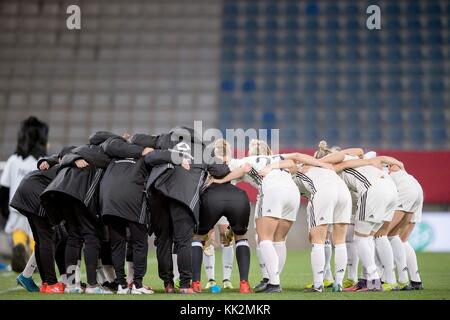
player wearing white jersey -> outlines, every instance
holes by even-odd
[[[240,178],[248,182],[258,189],[259,201],[258,209],[255,213],[256,217],[256,227],[261,255],[268,273],[269,281],[267,284],[259,288],[261,292],[281,292],[280,281],[280,271],[283,269],[286,257],[286,248],[285,243],[287,234],[296,218],[299,207],[299,201],[300,195],[297,187],[293,181],[289,171],[280,167],[280,163],[283,157],[279,155],[272,155],[269,147],[264,141],[256,140],[251,140],[249,150],[249,156],[240,160],[241,165],[248,164],[251,166],[250,171],[245,174],[235,174],[235,170],[224,178],[225,181]],[[303,155],[305,159],[304,163],[311,165],[324,165],[308,155]],[[293,166],[293,161],[286,161],[283,166]],[[277,248],[273,243],[278,243]]]
[[[306,166],[300,164],[298,172],[295,174],[294,179],[302,195],[308,199],[307,214],[307,218],[309,230],[310,240],[312,244],[311,261],[314,282],[312,288],[307,288],[306,291],[313,292],[322,292],[323,288],[325,257],[325,249],[324,247],[328,231],[332,231],[332,238],[335,249],[335,281],[333,285],[333,292],[342,292],[342,284],[347,262],[347,252],[345,242],[347,227],[350,222],[351,216],[351,197],[348,189],[345,184],[333,170],[323,168]],[[282,156],[300,163],[296,154],[287,154]]]
[[[421,289],[423,288],[418,270],[416,257],[414,251],[407,241],[407,237],[402,242],[401,235],[407,236],[416,222],[420,221],[422,212],[423,200],[423,191],[418,181],[411,175],[406,172],[402,163],[395,158],[384,156],[373,158],[381,164],[387,165],[386,170],[396,185],[398,192],[398,203],[393,218],[389,227],[388,236],[392,247],[398,275],[398,284],[400,290]],[[409,284],[408,269],[411,279],[411,284]]]
[[[388,291],[396,289],[397,286],[394,269],[394,259],[391,245],[387,237],[387,234],[396,204],[397,198],[397,191],[394,183],[388,174],[375,167],[376,163],[371,160],[349,160],[345,161],[345,153],[341,151],[333,153],[327,157],[329,161],[336,163],[335,168],[340,174],[351,191],[355,192],[358,198],[358,208],[356,213],[355,232],[355,240],[357,245],[359,257],[367,274],[367,290],[383,290]],[[381,278],[375,262],[375,248],[379,259],[384,267],[383,274],[386,281],[381,287]],[[374,236],[375,241],[375,245],[373,245],[372,236]]]

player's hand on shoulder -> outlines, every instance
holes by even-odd
[[[259,175],[263,177],[264,177],[271,172],[273,168],[269,165],[265,167],[258,172],[258,176]]]
[[[39,166],[39,170],[44,171],[44,170],[48,170],[50,167],[47,161],[42,161],[44,162],[41,162]]]
[[[76,167],[81,169],[82,168],[88,167],[90,165],[83,159],[78,159],[80,160],[76,160],[75,163]]]
[[[154,149],[149,147],[148,147],[144,148],[144,149],[142,153],[142,156],[144,156],[154,151]]]

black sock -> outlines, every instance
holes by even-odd
[[[203,250],[201,242],[197,241],[194,241],[192,247],[192,266],[193,276],[192,281],[200,281],[201,277],[201,270],[203,255]]]
[[[238,265],[240,277],[240,281],[244,280],[248,281],[248,277],[250,265],[250,249],[248,245],[248,241],[246,240],[238,240],[236,243],[236,257]]]

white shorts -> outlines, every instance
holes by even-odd
[[[358,200],[358,207],[356,215],[357,221],[366,221],[376,223],[391,221],[397,204],[397,190],[394,182],[390,179],[379,178],[367,191],[362,194]]]
[[[260,193],[259,204],[257,204],[255,214],[255,219],[258,218],[267,216],[291,221],[295,221],[300,205],[300,194],[297,187],[293,188],[284,187],[282,188],[276,188],[264,187]]]
[[[348,189],[345,185],[342,185],[331,182],[329,185],[321,187],[312,197],[307,206],[307,220],[309,228],[312,228],[321,225],[329,224],[328,225],[340,223],[351,223],[351,218],[352,206],[350,193]]]
[[[399,191],[398,196],[398,204],[396,210],[407,212],[410,212],[414,214],[410,222],[419,222],[421,221],[423,202],[423,191],[419,184],[416,185],[412,185],[404,190]]]
[[[229,222],[225,216],[222,216],[218,221],[216,224],[219,225],[229,225]]]

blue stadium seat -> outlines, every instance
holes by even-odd
[[[306,14],[309,15],[318,15],[319,13],[319,7],[316,3],[312,2],[306,5]]]
[[[414,1],[415,2],[412,2],[408,3],[407,8],[406,10],[407,14],[416,16],[420,15],[421,10],[420,7],[419,3]]]
[[[445,115],[443,111],[432,111],[430,114],[429,122],[432,127],[438,127],[440,128],[445,127],[446,122],[445,117]]]
[[[398,16],[393,16],[395,17],[387,18],[385,19],[388,21],[383,22],[383,28],[385,28],[391,32],[395,32],[400,29],[402,28],[399,18],[398,20]],[[388,43],[392,43],[394,42],[390,42],[388,38]]]
[[[372,146],[379,146],[381,142],[382,136],[382,134],[380,128],[375,126],[372,126],[367,129],[367,140],[369,145]]]
[[[392,126],[401,126],[403,122],[402,112],[397,109],[392,109],[387,115],[387,123]]]
[[[305,145],[309,147],[313,147],[317,145],[318,141],[318,134],[316,129],[314,128],[305,128],[303,132],[303,137],[302,141]]]
[[[297,34],[292,34],[290,33],[289,35],[288,33],[284,39],[285,44],[289,46],[296,46],[300,43],[299,38]]]
[[[317,126],[318,121],[318,117],[316,113],[314,112],[306,112],[303,118],[305,128],[306,127],[313,128]]]
[[[400,126],[392,126],[387,130],[387,134],[388,142],[389,142],[391,146],[396,146],[396,147],[400,144],[401,144],[404,139],[404,131],[402,127]]]
[[[389,45],[392,45],[397,46],[402,43],[402,39],[400,35],[398,33],[394,32],[393,32],[389,34],[386,39],[386,43]]]
[[[295,97],[287,96],[283,98],[281,104],[282,106],[288,109],[296,109],[299,107],[300,103]]]
[[[299,143],[299,134],[297,129],[293,128],[287,128],[289,129],[280,130],[280,138],[283,142],[284,140],[286,144],[287,145],[293,148]]]
[[[236,46],[238,43],[238,39],[236,35],[234,34],[227,34],[223,36],[223,38],[222,43],[226,46]]]
[[[345,127],[357,126],[359,123],[360,122],[359,113],[354,111],[348,111],[344,113],[343,122]]]
[[[411,92],[419,93],[423,92],[424,89],[422,81],[418,79],[414,79],[410,81],[407,87],[407,89]]]
[[[426,27],[432,32],[440,32],[440,31],[442,28],[442,23],[439,16],[435,16],[437,17],[429,17],[426,23]]]
[[[315,110],[319,107],[319,103],[317,98],[315,96],[311,95],[305,95],[307,96],[302,96],[299,101],[300,101],[300,105],[304,106],[306,109],[311,110]],[[313,92],[315,91],[311,91],[305,90],[305,92]]]
[[[221,87],[222,91],[229,92],[234,91],[235,87],[235,84],[233,80],[223,80],[221,84]]]
[[[445,88],[444,82],[440,79],[432,79],[429,84],[429,89],[432,91],[430,92],[437,93],[444,92]]]
[[[338,114],[336,111],[336,109],[332,110],[330,110],[324,113],[324,123],[326,127],[337,127],[338,125],[339,120],[338,118]]]
[[[257,104],[255,99],[253,96],[249,95],[245,95],[241,98],[240,105],[244,110],[253,110],[257,108]]]
[[[255,64],[249,63],[253,61],[254,60],[250,60],[243,68],[242,71],[242,75],[247,78],[253,78],[256,76],[257,72],[257,70]]]
[[[422,127],[424,124],[424,117],[422,112],[417,112],[408,112],[408,123],[413,126],[418,126]]]
[[[222,108],[226,110],[229,109],[233,108],[235,105],[236,104],[234,98],[230,95],[222,95],[220,99],[220,104]]]
[[[441,60],[444,60],[444,54],[442,50],[438,47],[434,47],[436,48],[431,49],[428,54],[428,59],[436,63],[442,63]]]
[[[337,2],[331,2],[327,4],[328,5],[324,7],[326,8],[325,10],[326,14],[331,16],[333,18],[337,17],[339,14],[340,10],[339,9],[339,5],[338,7]]]
[[[246,112],[241,116],[243,117],[239,116],[239,119],[241,119],[243,127],[246,128],[250,128],[254,126],[255,119],[254,114],[253,112]]]
[[[297,52],[296,49],[287,49],[284,55],[284,59],[286,59],[288,61],[293,61],[298,60],[299,57]]]
[[[238,23],[236,19],[232,18],[230,19],[225,19],[223,22],[223,29],[229,31],[234,31],[238,29]]]
[[[229,112],[223,112],[222,114],[221,112],[220,123],[222,128],[233,128],[234,124],[234,120],[233,113]]]
[[[431,2],[433,3],[427,3],[426,9],[425,12],[429,15],[440,15],[441,13],[441,8],[439,4],[440,3],[435,3]]]
[[[337,145],[339,143],[341,131],[337,128],[326,128],[324,133],[324,137],[323,137],[327,142],[328,143],[333,146],[333,145]]]
[[[422,59],[422,54],[420,48],[411,48],[407,53],[407,57],[410,61],[411,60],[418,62]]]
[[[249,16],[252,15],[258,15],[259,11],[259,8],[257,3],[255,2],[249,2],[245,8],[245,14]]]
[[[261,102],[263,107],[266,109],[272,109],[276,108],[277,104],[277,101],[275,96],[273,95],[267,95],[263,97]]]
[[[251,62],[254,61],[258,60],[258,55],[257,51],[255,47],[247,47],[244,52],[243,56],[244,60]]]
[[[276,125],[277,120],[276,118],[276,114],[273,112],[265,112],[262,119],[263,121],[263,127],[266,128],[274,128]]]
[[[391,15],[396,17],[396,18],[400,15],[401,11],[400,7],[398,4],[394,3],[389,3],[385,8],[385,10],[384,10],[387,15]]]
[[[265,13],[270,16],[270,15],[274,15],[274,16],[278,14],[279,13],[279,9],[277,3],[275,2],[268,4],[265,9]]]
[[[258,21],[256,19],[250,18],[245,22],[244,26],[246,31],[257,31],[259,26],[258,25]]]
[[[275,77],[276,77],[278,73],[278,69],[276,65],[277,64],[265,64],[263,67],[263,75],[270,78]],[[266,52],[274,50],[275,49],[267,49]]]
[[[414,92],[413,90],[414,94],[408,97],[407,104],[408,109],[413,110],[419,111],[425,107],[425,103],[421,95],[420,96],[420,91]]]
[[[267,33],[263,39],[263,41],[264,45],[273,47],[274,50],[279,41],[277,35],[273,33]]]
[[[396,80],[392,80],[387,83],[387,91],[394,93],[398,93],[398,92],[402,91],[402,82],[401,84],[400,79],[394,79]]]
[[[385,106],[386,105],[389,109],[394,110],[399,110],[402,104],[401,98],[399,96],[395,95],[391,95],[386,98]]]
[[[349,30],[357,30],[361,28],[362,26],[361,22],[357,19],[355,18],[351,18],[350,20],[349,18],[345,24],[345,27]]]
[[[315,18],[310,18],[306,20],[306,25],[305,23],[306,30],[311,31],[309,32],[316,31],[319,27],[319,23],[317,19]]]
[[[423,41],[422,40],[421,34],[418,32],[414,32],[410,34],[406,40],[406,44],[407,43],[410,45],[418,46],[422,44]]]
[[[425,141],[426,137],[423,128],[419,127],[412,127],[410,131],[410,141],[416,146],[420,148],[421,147],[422,147]]]
[[[442,147],[443,145],[444,147],[447,142],[448,135],[445,128],[432,128],[431,131],[431,139],[434,146]]]
[[[297,20],[295,19],[288,19],[286,22],[285,26],[288,31],[297,31],[299,28],[299,24]]]
[[[376,126],[380,125],[382,121],[380,112],[379,111],[375,109],[368,112],[367,111],[366,120],[367,124]]]
[[[346,145],[351,146],[356,146],[361,145],[360,136],[361,138],[361,129],[357,126],[359,125],[355,125],[351,127],[346,127],[344,131],[344,141]]]
[[[222,63],[221,68],[221,77],[224,78],[231,78],[235,76],[236,72],[235,67],[234,69],[233,64],[230,64]]]
[[[287,16],[291,16],[296,17],[300,14],[300,8],[298,4],[294,2],[288,2],[285,8],[285,13]]]
[[[242,90],[245,92],[251,92],[256,90],[256,85],[254,80],[250,79],[249,80],[245,80],[242,85]]]
[[[285,81],[284,81],[281,87],[284,91],[289,92],[296,92],[298,88],[298,85],[294,78],[294,80],[285,79],[287,80]]]
[[[379,80],[380,79],[370,79],[366,86],[366,89],[371,92],[376,93],[376,92],[380,92],[382,87],[381,88],[381,84]]]
[[[265,24],[265,28],[269,31],[274,31],[278,29],[278,24],[276,19],[269,19],[267,20],[266,20]]]
[[[278,59],[278,53],[275,47],[271,48],[269,48],[264,51],[263,55],[263,59],[270,62],[275,61]]]
[[[222,60],[225,62],[233,62],[237,60],[238,56],[235,50],[231,49],[224,49],[222,52]]]
[[[304,90],[307,92],[317,92],[319,87],[317,82],[312,79],[308,79],[304,86]]]
[[[426,39],[427,42],[431,45],[441,45],[443,44],[443,40],[442,35],[438,32],[440,31],[435,31],[429,35]]]
[[[435,94],[430,97],[430,107],[434,110],[443,110],[445,106],[445,102],[443,96],[439,94]]]
[[[381,99],[379,95],[370,94],[370,95],[365,96],[364,99],[365,104],[370,111],[371,112],[378,112],[378,111],[382,105]]]
[[[340,29],[340,24],[338,19],[332,18],[334,19],[328,19],[325,23],[325,27],[327,31],[331,31],[332,30],[336,31]]]
[[[416,17],[418,16],[415,16],[411,17],[407,17],[407,21],[406,25],[407,29],[412,30],[420,30],[421,28],[421,23],[419,18]]]
[[[224,13],[226,16],[229,15],[231,16],[238,15],[239,11],[238,5],[235,3],[231,2],[227,2],[224,6]]]

